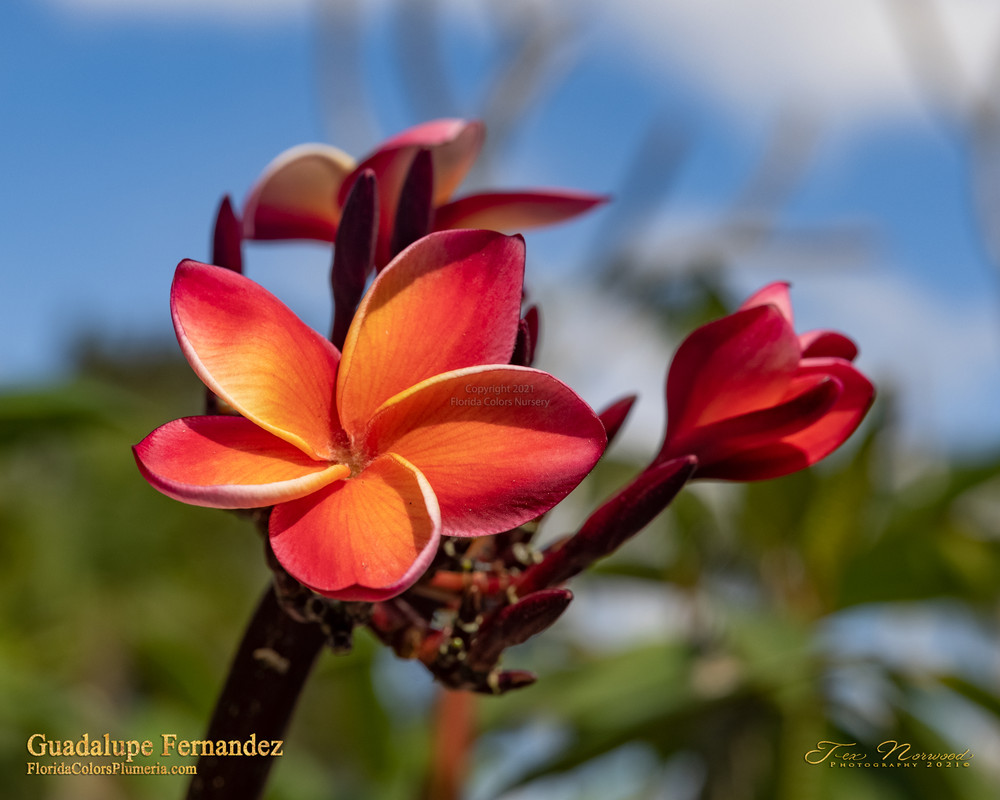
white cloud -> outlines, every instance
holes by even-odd
[[[916,10],[924,5],[905,0],[623,0],[611,3],[606,0],[524,0],[514,3],[491,0],[440,0],[426,5],[430,14],[435,10],[462,24],[481,24],[483,10],[503,10],[506,15],[529,14],[525,21],[577,19],[588,33],[588,43],[612,49],[617,59],[637,58],[655,71],[679,71],[740,115],[771,114],[791,104],[839,119],[853,121],[899,115],[921,107],[912,67],[900,34],[900,19],[917,20]],[[351,9],[392,13],[393,7],[416,0],[282,0],[48,0],[64,10],[91,17],[161,17],[215,19],[248,24],[288,17],[299,17],[320,4],[328,13]],[[927,0],[968,86],[981,87],[991,72],[1000,38],[1000,4],[990,0]]]
[[[613,5],[595,0],[583,0],[608,29],[616,29],[638,47],[638,51],[655,65],[678,67],[721,100],[742,113],[774,112],[790,102],[841,118],[882,117],[917,108],[912,71],[899,36],[898,16],[890,8],[911,12],[906,0],[641,0],[620,0]],[[992,62],[1000,28],[1000,4],[987,0],[932,0],[954,54],[971,81],[980,83]]]

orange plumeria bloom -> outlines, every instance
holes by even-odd
[[[141,473],[158,491],[186,503],[221,508],[274,507],[268,524],[277,560],[298,580],[326,596],[352,600],[379,600],[399,594],[417,580],[432,561],[440,536],[480,536],[510,529],[543,513],[564,497],[593,468],[606,443],[604,428],[592,410],[568,387],[544,371],[508,365],[518,330],[524,262],[523,240],[489,231],[465,230],[432,234],[405,249],[376,279],[358,309],[341,353],[267,291],[241,274],[187,260],[177,267],[170,304],[180,347],[200,379],[241,416],[201,416],[175,420],[155,430],[133,449]]]
[[[606,196],[556,189],[489,192],[453,199],[453,195],[480,152],[486,132],[482,122],[457,119],[440,119],[414,126],[385,141],[359,163],[338,148],[321,144],[296,145],[273,160],[252,188],[244,204],[244,236],[251,240],[310,239],[333,242],[345,199],[358,174],[369,168],[379,183],[379,221],[375,263],[380,269],[390,260],[390,240],[401,190],[417,151],[428,148],[432,158],[434,178],[432,231],[466,228],[487,228],[511,233],[568,219],[606,201]]]

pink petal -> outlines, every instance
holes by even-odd
[[[536,517],[556,504],[584,478],[602,454],[606,441],[603,425],[591,409],[570,389],[547,373],[523,367],[482,366],[439,375],[388,401],[373,418],[365,446],[370,453],[395,452],[414,464],[432,484],[440,505],[445,535],[463,536],[487,535],[507,530]]]
[[[246,418],[317,459],[332,459],[341,445],[334,407],[334,392],[339,354],[330,342],[307,326],[272,294],[244,276],[219,267],[184,261],[178,266],[172,288],[171,305],[175,329],[184,355],[204,384]]]
[[[794,323],[794,317],[789,292],[790,284],[786,282],[774,282],[757,291],[740,306],[740,310],[771,304],[778,308],[790,325]]]
[[[524,241],[489,231],[452,231],[429,235],[407,248],[379,275],[360,305],[345,341],[343,363],[338,380],[338,406],[342,423],[353,438],[362,434],[372,413],[387,399],[425,379],[447,371],[487,363],[508,363],[518,330],[524,262]]]
[[[856,344],[846,336],[835,331],[823,330],[817,330],[800,335],[799,339],[803,358],[826,357],[834,357],[853,362],[859,352]]]
[[[414,583],[427,569],[436,552],[440,536],[440,514],[435,496],[424,476],[410,464],[396,455],[386,455],[375,460],[357,477],[333,484],[310,496],[276,506],[270,518],[270,542],[281,565],[294,577],[317,592],[343,600],[377,601],[397,595]]]
[[[294,147],[282,153],[269,164],[251,190],[244,203],[244,235],[250,239],[311,239],[333,242],[341,208],[337,198],[345,178],[354,170],[354,159],[336,148],[320,144],[307,144]]]
[[[668,438],[675,437],[685,431],[713,422],[771,406],[781,401],[799,362],[799,344],[791,326],[776,306],[769,304],[739,311],[698,328],[680,345],[670,367],[667,382]]]
[[[467,196],[441,206],[437,209],[434,219],[434,230],[460,228],[484,228],[513,233],[534,227],[556,223],[579,215],[607,201],[608,197],[578,192],[556,190],[546,191],[537,190],[516,192],[494,192]]]
[[[242,508],[263,507],[305,496],[333,482],[348,476],[351,470],[346,466],[311,459],[299,449],[263,430],[244,418],[233,416],[202,416],[175,420],[155,430],[132,449],[140,472],[157,490],[170,497],[190,504],[220,508]]]

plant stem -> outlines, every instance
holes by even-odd
[[[259,747],[260,742],[282,739],[300,693],[326,638],[320,624],[295,622],[280,607],[273,588],[269,585],[252,618],[241,642],[213,714],[205,739],[212,742],[237,740],[241,743],[253,739]],[[260,797],[274,760],[271,755],[203,756],[198,760],[197,773],[190,785],[186,800],[255,800]]]

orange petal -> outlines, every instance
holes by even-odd
[[[355,438],[363,433],[370,415],[387,399],[427,378],[451,370],[483,364],[503,364],[509,362],[518,330],[524,262],[524,245],[521,237],[507,237],[495,232],[463,230],[431,234],[408,247],[379,275],[360,305],[347,336],[338,383],[338,407],[345,430]]]
[[[351,173],[355,165],[352,158],[336,148],[319,144],[307,144],[294,147],[281,154],[270,163],[249,193],[244,204],[244,235],[251,239],[314,239],[333,242],[340,213],[337,197],[345,177]]]
[[[185,260],[178,266],[172,289],[171,304],[176,334],[187,360],[204,383],[242,415],[316,459],[332,459],[337,450],[335,436],[339,434],[334,407],[334,390],[339,354],[330,342],[304,324],[296,315],[269,292],[247,278],[222,268]]]
[[[371,453],[393,452],[412,462],[428,479],[440,504],[444,535],[487,535],[510,529],[545,512],[570,492],[592,468],[604,450],[606,439],[603,426],[594,413],[572,390],[545,372],[521,367],[483,366],[437,376],[388,401],[375,415],[365,444]]]
[[[440,534],[440,514],[437,502],[426,478],[408,462],[396,455],[387,455],[373,461],[358,477],[333,484],[311,496],[276,506],[270,518],[270,540],[275,555],[286,570],[302,583],[327,596],[345,600],[375,601],[395,596],[413,584],[428,567],[436,552]]]
[[[558,190],[544,191],[535,190],[519,192],[495,192],[467,196],[441,206],[435,211],[434,230],[460,228],[485,228],[507,232],[514,232],[563,221],[583,213],[606,201],[608,197],[583,193]]]
[[[334,481],[347,477],[351,470],[346,466],[310,459],[297,448],[263,430],[244,418],[233,416],[202,416],[176,420],[155,430],[132,449],[141,473],[157,490],[170,497],[190,504],[220,508],[242,508],[263,507],[305,496]]]

